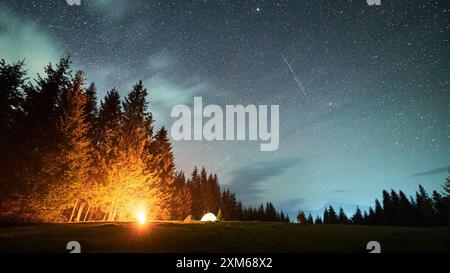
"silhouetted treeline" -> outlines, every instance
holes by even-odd
[[[289,216],[288,215],[283,213],[283,211],[277,212],[277,211],[274,206],[271,202],[266,202],[268,203],[262,204],[258,207],[249,207],[244,209],[243,214],[241,220],[246,221],[257,221],[278,222],[290,222]]]
[[[393,190],[389,192],[385,190],[382,193],[382,199],[381,203],[377,198],[375,201],[374,208],[370,207],[368,211],[362,212],[358,207],[353,215],[349,219],[341,207],[337,213],[331,205],[325,209],[322,218],[317,216],[314,222],[311,213],[307,218],[302,210],[297,214],[297,222],[301,224],[344,224],[367,225],[400,226],[437,226],[450,225],[450,178],[447,178],[443,188],[443,194],[436,191],[432,192],[431,196],[427,193],[423,186],[419,185],[418,191],[416,192],[415,197],[408,197],[401,191],[397,192]]]
[[[176,218],[183,219],[191,214],[194,219],[200,219],[206,212],[217,212],[217,217],[222,220],[243,221],[257,221],[280,222],[289,222],[289,217],[282,212],[278,212],[272,203],[261,204],[258,208],[250,207],[244,207],[241,201],[237,199],[236,195],[228,190],[221,191],[218,181],[217,175],[208,174],[204,167],[200,171],[195,167],[189,178],[186,178],[183,172],[178,172],[175,176],[175,194],[173,199]]]
[[[117,90],[112,88],[98,104],[96,84],[86,85],[81,70],[73,76],[68,58],[62,58],[56,66],[48,65],[45,70],[45,75],[32,82],[27,79],[23,61],[11,65],[0,60],[0,218],[21,221],[72,222],[94,220],[130,220],[135,218],[137,213],[144,213],[151,219],[173,219],[182,220],[189,215],[198,220],[204,213],[211,212],[226,220],[247,220],[286,221],[286,217],[269,203],[262,209],[244,208],[241,202],[236,199],[235,194],[228,191],[221,192],[217,175],[209,173],[203,167],[200,172],[195,168],[189,178],[175,169],[174,158],[167,130],[163,127],[155,131],[147,97],[148,92],[141,81],[122,99]]]

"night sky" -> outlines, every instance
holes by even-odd
[[[365,0],[341,1],[238,1],[234,0],[158,1],[81,0],[81,6],[70,6],[64,1],[0,0],[0,57],[10,62],[25,59],[31,77],[42,71],[46,64],[67,53],[71,55],[75,69],[85,70],[88,81],[96,81],[100,97],[115,86],[123,96],[141,78],[151,92],[149,98],[157,127],[164,125],[170,128],[175,119],[169,117],[172,106],[179,104],[192,104],[194,95],[203,96],[203,104],[257,104],[280,105],[280,146],[276,152],[261,152],[256,141],[183,141],[174,143],[177,168],[190,172],[194,165],[203,166],[218,174],[222,185],[231,189],[249,206],[269,199],[279,208],[292,213],[298,209],[316,210],[327,204],[371,205],[382,189],[401,189],[412,195],[420,182],[428,190],[440,190],[450,164],[450,1],[404,1],[382,0],[381,6],[368,6]],[[306,95],[300,90],[281,54],[285,57],[305,87]]]

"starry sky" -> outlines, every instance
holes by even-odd
[[[0,57],[10,62],[25,59],[31,78],[42,71],[47,62],[56,62],[61,55],[71,54],[75,69],[85,70],[88,81],[96,81],[100,97],[115,86],[124,96],[138,80],[142,79],[150,91],[149,98],[157,127],[169,126],[176,120],[170,117],[172,106],[179,104],[192,105],[194,96],[203,96],[203,104],[257,104],[280,105],[280,146],[276,152],[261,152],[256,141],[182,141],[173,143],[177,168],[190,172],[194,165],[203,166],[218,174],[223,187],[232,189],[249,206],[269,199],[279,208],[292,214],[299,209],[316,210],[327,204],[371,205],[382,189],[402,189],[408,194],[413,194],[420,182],[427,190],[439,189],[445,178],[450,161],[450,2],[445,0],[429,1],[405,1],[383,0],[380,6],[368,6],[365,0],[339,1],[314,0],[244,1],[240,0],[158,1],[81,0],[81,6],[70,6],[63,0],[0,0]],[[285,57],[305,87],[306,96],[300,89],[281,55]]]

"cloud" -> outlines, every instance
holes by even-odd
[[[335,194],[342,193],[346,193],[351,191],[351,189],[337,189],[339,190],[334,190],[327,193]]]
[[[96,0],[94,1],[90,1],[86,3],[88,7],[89,8],[93,8],[97,11],[113,20],[118,20],[122,18],[127,15],[128,11],[133,10],[133,1],[111,0]]]
[[[417,177],[418,176],[425,176],[437,174],[445,173],[449,172],[450,168],[450,166],[444,166],[444,167],[433,169],[419,173],[414,174],[413,176]]]
[[[297,207],[301,205],[305,200],[304,198],[291,198],[293,199],[288,199],[280,202],[280,207],[283,208],[288,208],[292,209],[293,207]]]
[[[61,50],[55,46],[56,42],[46,33],[37,29],[34,25],[24,21],[20,18],[12,11],[0,5],[0,46],[1,58],[3,58],[10,63],[25,59],[26,68],[28,71],[28,76],[31,78],[35,78],[37,73],[44,73],[44,67],[50,62],[55,63],[64,54]]]
[[[174,63],[168,51],[164,50],[153,55],[148,59],[147,63],[148,69],[153,73],[160,73],[169,70],[173,65],[174,67]]]
[[[281,209],[289,214],[297,212],[299,210],[306,200],[305,198],[294,198],[290,199],[284,200],[278,203],[280,208]]]
[[[168,50],[164,50],[149,57],[145,64],[135,69],[126,69],[115,63],[103,63],[100,69],[87,69],[87,81],[95,81],[99,91],[99,97],[102,99],[106,92],[116,86],[122,97],[126,96],[135,84],[140,80],[142,80],[149,93],[150,109],[154,117],[156,126],[160,126],[164,125],[169,126],[171,119],[170,115],[172,107],[179,104],[191,105],[193,102],[193,97],[212,90],[212,85],[205,79],[194,76],[183,77],[181,72],[184,71],[176,61],[176,59]],[[77,63],[75,67],[83,69],[82,64]]]
[[[158,124],[166,123],[167,124],[170,119],[170,113],[173,106],[181,104],[190,105],[193,103],[193,97],[212,90],[212,85],[206,80],[195,76],[185,77],[181,77],[179,72],[181,69],[174,60],[175,58],[171,56],[169,52],[163,51],[151,56],[148,61],[147,70],[149,74],[144,81],[145,84],[149,90],[152,111]],[[173,75],[177,75],[176,79]]]
[[[285,158],[282,159],[256,163],[252,165],[243,166],[231,172],[230,171],[231,179],[228,187],[239,196],[240,199],[247,203],[253,203],[259,199],[259,195],[267,190],[260,188],[260,183],[269,179],[283,174],[286,170],[295,166],[300,162],[300,158]]]

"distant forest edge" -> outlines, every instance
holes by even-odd
[[[257,207],[244,206],[234,193],[220,188],[217,175],[196,167],[188,177],[181,171],[176,170],[170,140],[165,126],[155,131],[147,97],[148,91],[140,80],[125,97],[121,98],[115,87],[98,103],[95,83],[85,85],[83,72],[79,71],[73,75],[69,57],[63,57],[56,66],[48,64],[43,75],[33,82],[28,79],[23,61],[11,64],[0,60],[0,222],[72,222],[97,221],[136,220],[136,213],[145,213],[149,220],[182,220],[189,216],[197,220],[210,211],[222,220],[290,222],[289,217],[281,211],[277,211],[271,202],[267,202]],[[296,217],[299,224],[349,224],[421,226],[448,225],[450,221],[450,178],[446,179],[442,193],[434,191],[430,197],[421,185],[415,198],[409,198],[401,191],[383,191],[382,204],[376,199],[374,207],[363,213],[359,208],[349,219],[341,207],[338,213],[330,205],[321,217],[306,216],[301,210]]]
[[[70,69],[71,63],[69,57],[63,57],[56,66],[49,64],[45,69],[45,75],[32,82],[28,80],[23,61],[7,65],[4,60],[0,61],[0,215],[1,221],[26,222],[62,222],[136,220],[136,213],[145,213],[148,219],[159,220],[182,220],[189,216],[198,220],[207,212],[217,213],[218,218],[231,220],[289,221],[288,217],[279,211],[269,202],[259,208],[244,207],[233,192],[220,189],[217,175],[195,168],[187,179],[183,172],[175,170],[173,153],[167,130],[163,127],[154,133],[153,120],[147,99],[148,92],[141,81],[136,84],[125,98],[121,98],[118,91],[114,88],[108,92],[98,106],[95,84],[85,85],[83,72],[79,71],[73,75]]]
[[[358,207],[353,215],[349,218],[344,212],[342,206],[338,212],[331,206],[324,209],[323,217],[318,216],[314,219],[311,212],[307,217],[303,211],[299,211],[297,215],[297,222],[301,224],[344,224],[367,225],[400,226],[439,226],[450,225],[450,176],[444,184],[442,194],[436,191],[433,191],[431,198],[422,185],[420,185],[415,197],[408,197],[400,190],[398,193],[392,189],[390,193],[385,190],[382,193],[382,203],[376,198],[374,208],[370,207],[368,211],[362,212]]]

